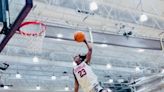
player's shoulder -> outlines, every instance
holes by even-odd
[[[87,61],[82,61],[87,65],[90,66],[90,63],[85,62]]]
[[[81,64],[89,65],[86,61],[82,61],[84,62],[81,62]]]

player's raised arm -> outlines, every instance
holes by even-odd
[[[86,57],[86,63],[89,64],[90,64],[90,62],[92,54],[92,48],[90,44],[85,40],[84,41],[84,42],[86,45],[88,49],[88,51]]]

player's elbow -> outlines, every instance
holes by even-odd
[[[86,57],[88,59],[90,59],[92,54],[92,49],[89,49]]]
[[[92,52],[92,47],[91,47],[87,50],[90,52]]]

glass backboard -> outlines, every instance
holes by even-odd
[[[0,53],[6,45],[10,39],[15,33],[16,31],[19,27],[30,11],[32,9],[33,5],[33,0],[0,0],[4,2],[1,4],[2,8],[0,8],[0,9],[4,11],[3,12],[2,14],[6,15],[5,20],[6,20],[6,24],[4,22],[0,22],[3,23],[5,24],[2,29],[0,36],[1,39],[0,40]],[[3,38],[1,36],[2,34],[3,36]],[[5,4],[6,6],[4,9]]]

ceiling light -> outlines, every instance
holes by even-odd
[[[20,79],[22,77],[20,73],[19,75],[19,71],[18,73],[17,71],[16,78]]]
[[[58,39],[59,38],[62,38],[64,36],[61,34],[57,34]]]
[[[62,39],[58,38],[54,40],[58,41],[64,41]]]
[[[141,70],[138,66],[134,69],[137,71],[137,72]]]
[[[5,85],[3,88],[5,89],[9,89],[9,87]]]
[[[111,64],[107,64],[106,67],[107,69],[111,69],[112,67],[112,65]]]
[[[113,79],[109,79],[108,81],[109,83],[113,83]]]
[[[117,81],[120,83],[124,82],[124,79],[118,79]]]
[[[41,89],[39,85],[37,85],[36,88],[36,90],[40,90]]]
[[[37,56],[34,56],[33,58],[33,62],[37,63],[38,61],[39,63],[39,60]]]
[[[102,44],[99,46],[104,47],[108,47],[108,45],[106,44]]]
[[[161,73],[164,73],[164,69],[163,70],[162,68]]]
[[[65,91],[69,91],[69,87],[67,86],[63,89],[65,89]]]
[[[144,22],[148,20],[148,16],[144,14],[140,15],[139,21],[142,22]]]
[[[56,80],[56,76],[52,75],[54,76],[51,76],[52,81],[53,80]]]
[[[142,49],[138,49],[138,52],[144,52],[146,50]]]
[[[97,3],[95,2],[91,2],[90,5],[90,10],[93,11],[97,10],[98,8]]]

